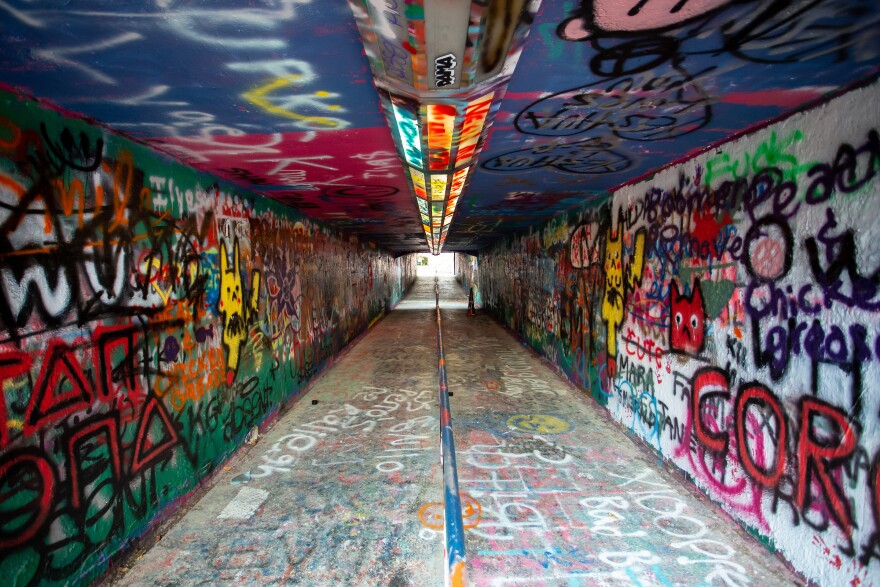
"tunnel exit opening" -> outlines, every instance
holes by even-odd
[[[417,257],[417,276],[450,276],[454,274],[454,253],[442,253],[438,255],[434,255],[427,253],[419,253]]]

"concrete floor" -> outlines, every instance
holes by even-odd
[[[442,479],[440,468],[433,279],[423,274],[405,300],[361,339],[271,429],[246,456],[237,458],[211,489],[118,583],[126,585],[439,585],[443,584]],[[441,277],[441,297],[445,347],[466,532],[469,580],[473,585],[789,585],[796,578],[760,544],[662,468],[651,454],[638,446],[601,409],[486,316],[466,317],[466,295],[451,277]]]

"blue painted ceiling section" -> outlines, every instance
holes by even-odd
[[[191,1],[153,0],[55,2],[7,0],[0,3],[0,81],[155,145],[184,161],[368,237],[393,251],[426,250],[418,214],[394,151],[349,6],[342,0]],[[582,202],[604,200],[612,189],[744,129],[797,109],[838,89],[876,76],[880,63],[880,3],[875,0],[585,0],[581,2],[544,0],[474,175],[461,202],[445,250],[477,250],[495,241],[499,235],[531,226]]]
[[[239,0],[175,1],[114,0],[65,2],[49,1],[3,2],[15,8],[3,16],[0,73],[2,81],[23,87],[62,106],[95,118],[134,136],[156,138],[179,134],[212,123],[251,134],[267,134],[280,131],[329,130],[327,125],[294,119],[284,120],[247,102],[241,95],[268,78],[302,75],[302,83],[294,89],[304,95],[323,91],[331,96],[315,98],[317,104],[308,109],[310,114],[334,114],[318,106],[343,105],[345,127],[371,127],[384,126],[363,49],[348,5],[344,1],[314,2],[295,0],[244,2]]]

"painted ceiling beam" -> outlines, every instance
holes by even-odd
[[[384,113],[422,222],[422,228],[430,251],[437,256],[442,250],[459,201],[466,188],[523,47],[541,0],[349,0],[372,71]]]

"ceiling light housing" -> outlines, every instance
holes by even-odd
[[[477,162],[478,156],[517,62],[540,0],[348,0],[355,16],[387,121],[420,215],[428,247],[435,256],[441,252],[457,208]]]

